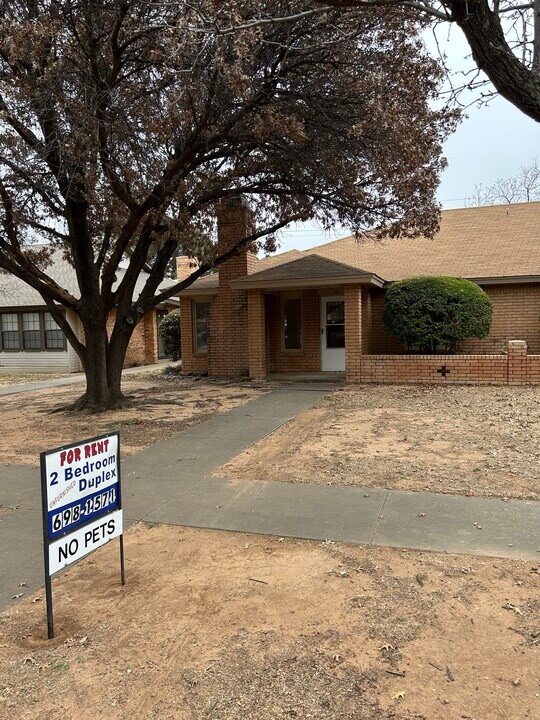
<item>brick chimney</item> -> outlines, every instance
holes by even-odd
[[[210,332],[208,352],[209,374],[215,376],[239,376],[247,374],[249,369],[248,352],[247,295],[245,291],[230,289],[230,282],[256,271],[257,259],[252,247],[242,249],[219,267],[219,293],[210,310]],[[244,197],[235,197],[220,202],[216,212],[217,218],[218,242],[217,251],[221,254],[254,231],[255,225],[253,215]]]
[[[194,271],[198,268],[198,264],[196,260],[185,255],[181,255],[176,257],[176,277],[179,282],[187,278]]]

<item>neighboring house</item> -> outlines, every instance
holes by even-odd
[[[380,368],[381,358],[391,356],[395,365],[406,351],[400,342],[386,333],[383,322],[383,308],[386,289],[392,282],[415,275],[447,275],[471,279],[479,284],[493,300],[494,314],[490,336],[482,340],[468,340],[460,344],[457,357],[501,356],[511,339],[525,340],[530,353],[540,354],[540,202],[443,211],[440,230],[434,239],[390,239],[378,242],[345,238],[302,252],[295,250],[258,261],[249,249],[223,264],[218,273],[203,277],[180,294],[182,329],[183,370],[215,375],[246,375],[261,379],[269,373],[310,373],[330,371],[344,372],[348,379],[362,381],[362,372],[368,379],[369,358],[376,356]],[[248,234],[254,223],[249,209],[240,198],[218,207],[218,241],[221,251]],[[186,258],[178,258],[178,277],[183,278],[189,271]]]
[[[0,272],[0,369],[7,369],[19,372],[50,372],[61,373],[82,371],[82,365],[76,353],[52,317],[39,293],[13,275]],[[152,364],[164,356],[162,344],[158,340],[157,325],[164,314],[178,306],[177,299],[171,299],[146,314],[136,328],[129,345],[125,362],[126,366]],[[55,251],[46,272],[61,286],[77,297],[79,292],[74,268],[62,256],[61,252]],[[68,309],[65,316],[79,338],[83,338],[82,326],[77,316]],[[146,273],[141,273],[134,293],[140,292],[147,277]],[[176,281],[166,280],[160,286],[160,290],[169,287]],[[114,319],[114,310],[110,317],[111,327]],[[122,273],[120,269],[117,282],[121,281]]]

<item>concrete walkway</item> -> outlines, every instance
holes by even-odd
[[[252,444],[317,402],[333,387],[329,385],[297,384],[280,388],[189,429],[124,461],[122,465],[123,498],[126,526],[139,520],[292,537],[506,557],[540,562],[540,502],[510,501],[364,488],[267,482],[263,476],[258,482],[241,482],[209,475],[213,471]],[[39,471],[26,466],[0,466],[0,504],[15,508],[0,515],[0,610],[12,603],[14,594],[27,594],[43,584],[39,482]]]
[[[0,396],[3,396],[22,393],[49,388],[60,387],[85,382],[85,373],[71,373],[68,377],[47,379],[40,381],[2,386],[0,386]],[[163,360],[156,364],[123,369],[123,376],[135,375],[161,369],[168,365],[175,365],[178,363],[174,363],[169,360]],[[0,371],[0,380],[2,375]]]

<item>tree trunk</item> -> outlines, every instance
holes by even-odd
[[[479,68],[484,71],[499,93],[532,119],[540,123],[540,76],[536,67],[529,69],[513,54],[508,45],[498,16],[491,11],[487,0],[449,0],[454,18],[464,33],[471,48],[474,59]],[[540,28],[540,23],[536,27]]]
[[[121,337],[121,342],[116,342],[114,348],[109,341],[105,318],[100,317],[82,318],[85,337],[85,353],[83,359],[83,365],[86,378],[86,392],[69,408],[87,413],[94,413],[117,408],[124,406],[127,401],[121,390],[122,371],[126,352],[131,333],[127,338]]]

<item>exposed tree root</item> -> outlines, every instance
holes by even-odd
[[[78,398],[75,402],[55,408],[51,413],[74,413],[88,415],[96,414],[104,412],[132,407],[134,405],[132,398],[124,396],[122,393],[116,393],[107,399],[98,399],[90,398],[85,394]]]

